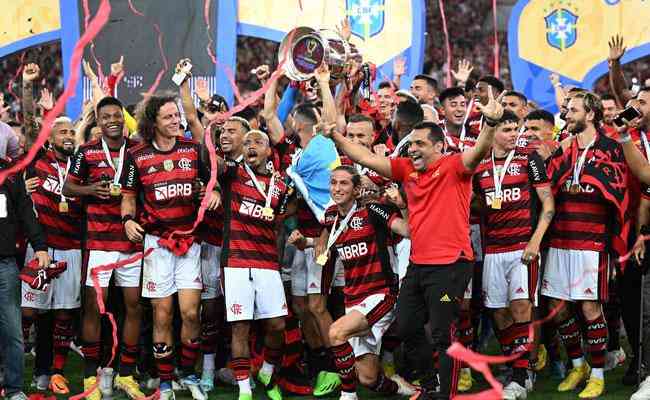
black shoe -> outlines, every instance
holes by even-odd
[[[638,370],[638,360],[634,357],[630,362],[626,371],[622,379],[622,384],[626,386],[637,386],[639,377]]]

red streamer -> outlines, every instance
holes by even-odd
[[[443,1],[444,0],[439,0],[439,6],[442,22],[443,31],[445,39],[445,44],[447,56],[447,63],[446,84],[447,88],[452,86],[452,78],[451,74],[452,66],[452,58],[450,41]]]
[[[158,39],[157,40],[161,58],[163,62],[163,66],[158,73],[151,87],[146,91],[145,98],[150,97],[156,90],[159,85],[161,80],[164,75],[169,69],[168,59],[167,58],[163,46],[163,34],[160,28],[158,23],[152,22],[153,28],[156,31]],[[148,19],[145,14],[136,9],[134,5],[132,4],[132,0],[128,0],[128,4],[130,9],[135,15]]]
[[[64,111],[65,104],[70,97],[74,95],[75,91],[80,75],[80,64],[84,49],[98,34],[107,22],[111,11],[110,0],[101,0],[100,6],[95,16],[84,33],[75,46],[70,62],[70,68],[71,74],[63,92],[57,100],[53,108],[45,117],[40,131],[36,141],[22,160],[11,167],[0,171],[0,184],[2,184],[8,176],[20,171],[32,162],[36,155],[48,139],[54,119]]]
[[[497,0],[492,0],[493,19],[494,35],[494,76],[499,78],[500,74],[499,57],[499,42],[497,26]]]

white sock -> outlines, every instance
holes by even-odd
[[[252,394],[251,386],[250,382],[250,378],[249,378],[241,380],[237,380],[237,382],[239,389],[239,393],[242,394]]]
[[[260,370],[260,372],[266,375],[272,375],[274,370],[274,365],[269,363],[266,361],[264,361],[262,366]]]
[[[215,365],[215,355],[214,353],[210,353],[208,354],[204,354],[203,357],[203,365],[202,370],[204,371],[208,370],[210,371],[214,371]]]
[[[573,359],[571,360],[573,367],[576,368],[581,367],[584,363],[584,359],[583,357],[579,357],[581,358]]]
[[[602,368],[592,368],[591,371],[591,376],[596,378],[603,379],[604,379],[604,369]]]

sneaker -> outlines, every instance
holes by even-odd
[[[535,372],[539,372],[544,369],[547,363],[548,357],[548,353],[545,346],[541,344],[538,348],[537,361],[533,367],[533,368]]]
[[[638,390],[630,396],[630,400],[650,400],[650,376],[648,376],[645,380],[640,383]]]
[[[318,373],[314,386],[313,393],[314,396],[323,396],[331,393],[337,390],[337,389],[341,384],[340,376],[336,373],[326,371],[322,371]]]
[[[341,392],[341,396],[340,394],[339,400],[358,400],[358,396],[357,396],[356,392],[351,393],[349,392]]]
[[[604,368],[605,372],[611,370],[619,366],[623,365],[626,359],[626,355],[623,349],[619,347],[619,349],[612,351],[608,352],[606,356],[606,360]]]
[[[49,389],[55,394],[67,394],[70,392],[67,379],[61,374],[53,374],[50,379],[49,385]]]
[[[180,380],[181,385],[182,385],[189,390],[194,400],[207,400],[207,396],[200,386],[201,382],[196,375],[193,374],[188,376],[184,377]]]
[[[81,345],[77,345],[73,339],[69,344],[69,348],[83,359],[84,357],[84,356]]]
[[[258,374],[257,378],[265,387],[265,391],[270,400],[282,400],[282,393],[278,385],[272,382],[272,375],[265,374],[260,371]]]
[[[7,397],[8,400],[28,400],[28,398],[23,391],[19,391]]]
[[[585,362],[579,367],[575,367],[571,369],[568,375],[558,386],[557,390],[560,392],[564,392],[573,390],[579,385],[589,379],[591,369],[589,365]]]
[[[97,379],[94,375],[83,380],[84,392],[94,389],[86,396],[86,400],[101,400],[101,393],[98,386]]]
[[[563,380],[566,376],[566,367],[562,361],[560,360],[556,360],[551,363],[551,375],[555,378]]]
[[[140,389],[138,382],[134,378],[133,376],[125,376],[123,377],[118,374],[114,380],[114,384],[117,389],[122,391],[131,399],[135,400],[146,397],[144,393]]]
[[[201,389],[206,393],[208,393],[214,389],[214,382],[215,374],[214,370],[210,369],[204,369],[201,376],[200,385]]]
[[[602,395],[604,391],[604,379],[596,378],[592,376],[589,379],[585,388],[579,393],[578,397],[582,399],[592,399],[598,397]]]
[[[397,385],[398,389],[397,394],[404,396],[411,396],[415,395],[417,391],[417,387],[412,385],[399,375],[395,374],[391,377],[387,379],[392,379]]]
[[[31,387],[35,388],[37,392],[38,391],[44,391],[48,390],[50,381],[50,377],[48,375],[42,374],[44,375],[35,376],[33,377]]]
[[[512,381],[503,389],[502,398],[505,400],[518,400],[527,399],[528,390],[516,382]]]
[[[232,370],[228,368],[222,368],[217,371],[216,376],[216,377],[220,382],[225,383],[229,385],[236,386],[237,384],[234,374]]]
[[[460,373],[459,376],[458,382],[457,389],[459,392],[465,392],[470,390],[472,386],[473,382],[473,380],[471,374],[471,369],[467,368],[462,368]]]
[[[171,384],[166,383],[166,384],[161,385],[160,396],[160,400],[175,400],[175,393],[172,389]]]

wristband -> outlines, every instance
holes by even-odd
[[[134,216],[130,214],[128,214],[123,216],[122,217],[122,223],[123,225],[127,222],[131,220],[134,220]]]

